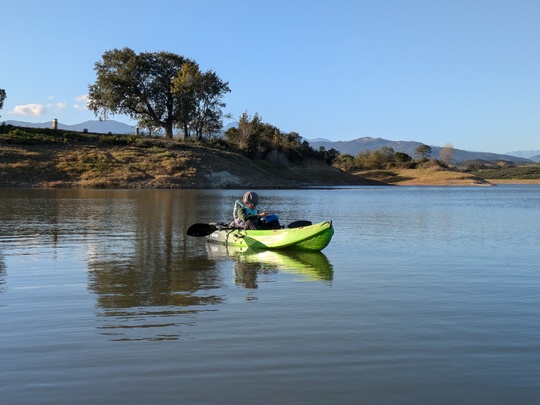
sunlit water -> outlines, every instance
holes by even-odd
[[[234,201],[245,191],[172,191],[0,190],[0,400],[2,404],[137,404],[160,403],[205,404],[479,404],[536,404],[540,399],[540,185],[463,188],[364,187],[315,190],[260,191],[262,208],[274,210],[284,224],[297,220],[332,220],[336,231],[331,244],[320,254],[256,252],[248,254],[205,243],[205,239],[186,236],[186,229],[195,222],[230,221]]]

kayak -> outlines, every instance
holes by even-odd
[[[249,230],[229,228],[218,229],[208,235],[207,242],[218,243],[229,246],[246,247],[257,249],[279,249],[309,251],[321,251],[329,244],[334,233],[334,229],[330,220],[312,225],[294,228],[286,228],[271,230]]]

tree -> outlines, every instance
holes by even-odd
[[[4,89],[0,89],[0,111],[3,107],[3,104],[6,97],[6,93]]]
[[[201,94],[214,94],[207,81],[195,80],[188,88],[193,94],[175,84],[183,71],[191,73],[199,71],[197,64],[192,60],[170,52],[144,53],[137,54],[128,47],[121,49],[114,49],[104,53],[101,61],[95,63],[97,78],[95,83],[89,86],[89,108],[101,119],[106,119],[109,114],[125,114],[147,126],[164,128],[166,137],[172,138],[174,127],[188,128],[187,134],[189,134],[189,124],[196,128],[191,120],[202,116],[197,114],[197,110],[201,103]],[[216,108],[223,107],[223,103],[215,102],[210,110],[213,114],[211,118],[201,113],[205,118],[198,128],[202,131],[216,128]],[[220,96],[228,89],[227,84],[219,81],[222,86]],[[214,79],[218,76],[212,72],[209,76]],[[199,100],[199,106],[192,104]]]
[[[416,154],[422,159],[427,159],[431,153],[432,152],[432,148],[430,146],[423,144],[422,144],[415,149]]]
[[[454,156],[455,151],[452,144],[448,143],[442,148],[441,149],[439,155],[440,160],[444,162],[449,165],[451,164]]]
[[[284,133],[274,126],[270,124],[262,122],[262,119],[257,112],[252,118],[246,111],[238,118],[238,126],[229,128],[225,133],[227,142],[246,156],[255,159],[265,159],[273,164],[283,166],[290,162],[302,162],[305,158],[326,159],[335,159],[334,152],[337,156],[338,152],[333,149],[328,152],[323,149],[323,151],[316,151],[311,147],[307,141],[303,140],[299,134],[295,132]]]
[[[259,143],[259,138],[258,134],[263,126],[262,119],[257,112],[253,117],[249,116],[247,112],[244,112],[239,118],[237,128],[231,128],[225,132],[225,136],[231,143],[235,145],[247,156],[253,156]]]
[[[172,82],[174,95],[181,100],[179,115],[179,123],[184,132],[184,136],[189,137],[191,132],[194,132],[197,139],[202,139],[203,134],[211,134],[220,130],[223,126],[222,121],[223,114],[222,110],[226,105],[222,100],[223,96],[230,91],[228,83],[221,80],[212,70],[202,73],[197,64],[189,63],[185,63]]]
[[[411,161],[412,159],[412,157],[405,153],[401,152],[397,152],[394,154],[394,158],[397,163],[406,163]]]

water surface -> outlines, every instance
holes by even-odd
[[[192,223],[230,220],[233,203],[245,190],[211,191],[0,190],[0,382],[3,404],[185,403],[292,404],[364,403],[373,404],[537,403],[540,393],[540,328],[537,321],[540,306],[538,252],[540,241],[540,185],[489,187],[366,187],[313,190],[261,190],[261,206],[275,211],[283,223],[299,220],[333,220],[336,232],[330,245],[320,254],[257,252],[248,254],[205,243],[205,239],[185,236]]]

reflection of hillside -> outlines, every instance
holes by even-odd
[[[320,252],[315,252],[262,250],[246,248],[240,248],[227,246],[216,244],[207,244],[207,250],[210,257],[217,258],[227,257],[235,260],[235,282],[249,288],[257,288],[257,274],[266,273],[278,271],[286,273],[298,275],[301,280],[312,281],[331,281],[333,278],[333,267],[324,254]]]
[[[181,333],[182,326],[192,322],[189,315],[205,310],[208,305],[221,303],[224,299],[218,295],[201,293],[201,291],[219,288],[222,283],[217,269],[207,260],[186,261],[181,257],[171,260],[168,267],[161,267],[162,258],[160,252],[156,252],[154,262],[149,258],[133,257],[129,262],[115,263],[94,263],[89,274],[89,289],[97,294],[97,305],[102,310],[99,314],[102,322],[101,333],[121,340],[128,339],[177,339]]]

